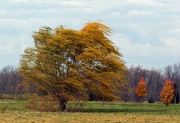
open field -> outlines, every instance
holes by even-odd
[[[143,122],[150,123],[179,123],[180,121],[180,105],[174,104],[167,107],[167,110],[164,104],[159,103],[157,104],[153,104],[143,103],[140,107],[138,103],[128,103],[108,102],[103,104],[102,102],[84,102],[77,105],[77,102],[69,102],[67,106],[69,109],[74,108],[77,110],[71,110],[75,112],[41,112],[37,111],[29,110],[25,108],[27,101],[26,101],[4,100],[0,102],[0,123],[93,123],[134,123],[145,123]]]

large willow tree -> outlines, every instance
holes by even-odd
[[[47,92],[53,95],[57,100],[61,107],[62,108],[66,103],[68,99],[79,99],[88,97],[89,93],[95,95],[106,100],[118,99],[119,89],[126,84],[126,69],[124,61],[122,59],[122,55],[107,36],[111,35],[111,29],[105,25],[100,22],[93,22],[91,23],[87,23],[81,30],[77,30],[69,29],[62,27],[58,27],[53,30],[51,28],[47,27],[40,28],[39,31],[33,34],[34,43],[34,47],[26,48],[20,62],[20,66],[19,68],[20,72],[28,83],[34,83],[38,88]]]

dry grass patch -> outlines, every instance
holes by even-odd
[[[130,123],[134,122],[141,123],[176,123],[180,122],[179,116],[177,115],[150,115],[144,114],[146,115],[132,114],[112,113],[69,113],[65,112],[65,113],[52,112],[47,113],[49,112],[24,112],[8,111],[8,112],[1,114],[0,117],[1,123]]]

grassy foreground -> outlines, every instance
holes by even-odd
[[[67,107],[70,109],[75,109],[71,111],[73,112],[41,112],[37,111],[29,110],[25,108],[27,101],[4,100],[0,102],[0,123],[146,123],[179,123],[180,121],[180,107],[178,104],[174,104],[167,107],[167,109],[166,110],[165,105],[161,104],[153,104],[143,103],[140,107],[139,104],[133,103],[128,103],[108,102],[103,104],[102,102],[85,102],[77,104],[77,102],[69,102]]]

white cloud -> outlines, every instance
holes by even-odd
[[[2,55],[2,52],[11,53],[13,53],[13,44],[5,44],[7,45],[0,46],[1,51],[0,49]]]
[[[75,7],[73,6],[77,7],[81,7],[85,5],[80,1],[63,1],[62,4],[66,6],[72,6]]]
[[[164,4],[162,3],[157,2],[154,0],[127,0],[131,3],[134,3],[139,4],[151,6],[162,6]]]
[[[0,16],[8,14],[7,10],[3,9],[1,9],[0,12]]]
[[[21,3],[28,2],[30,0],[9,0],[10,3]]]
[[[131,10],[133,11],[129,11],[128,14],[127,12],[128,16],[148,16],[153,14],[153,12],[151,11],[145,11],[135,10]]]
[[[121,13],[117,11],[113,12],[112,11],[112,16],[115,17],[120,17],[121,15]]]
[[[5,54],[3,55],[8,54],[15,53],[19,53],[23,51],[25,46],[30,45],[32,45],[32,41],[31,39],[30,41],[28,37],[30,36],[24,35],[14,35],[0,34],[0,54]]]
[[[141,65],[147,68],[151,68],[155,67],[156,68],[162,68],[167,65],[172,64],[179,61],[180,53],[179,55],[180,49],[180,41],[174,38],[167,38],[161,39],[161,45],[154,46],[147,42],[148,43],[138,43],[140,42],[133,43],[132,39],[127,36],[123,34],[119,33],[120,34],[115,34],[112,39],[115,43],[115,44],[119,46],[120,50],[123,54],[124,55],[124,59],[126,62],[128,66],[135,65]]]
[[[173,48],[179,49],[180,47],[180,40],[179,40],[176,38],[171,37],[169,38],[165,37],[167,38],[161,38],[161,40],[164,44],[166,46],[170,48]],[[173,49],[173,50],[174,50],[175,49]]]
[[[171,29],[169,30],[172,34],[173,33],[177,35],[180,34],[180,27],[178,28]]]

